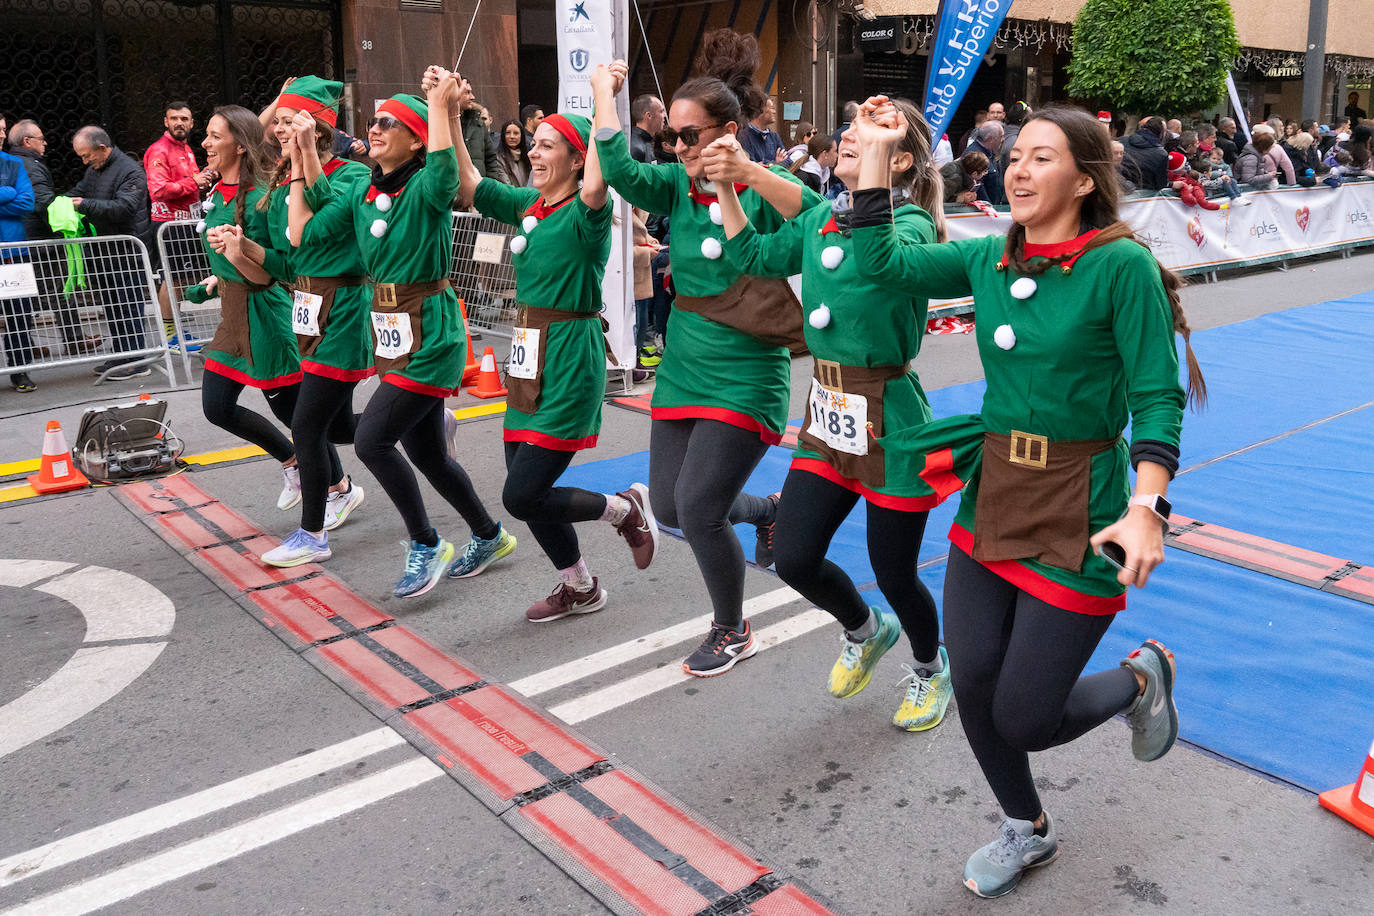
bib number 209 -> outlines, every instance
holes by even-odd
[[[837,451],[860,456],[868,454],[867,429],[867,399],[861,396],[833,391],[824,387],[813,378],[810,401],[810,421],[807,432]]]
[[[539,347],[541,331],[535,328],[515,327],[513,331],[509,362],[507,373],[509,377],[532,380],[538,378],[539,368]]]
[[[406,355],[412,350],[414,342],[409,316],[403,312],[393,313],[372,312],[372,319],[374,334],[376,341],[376,355],[386,359],[394,359]]]

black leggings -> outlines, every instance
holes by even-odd
[[[356,431],[355,450],[359,458],[378,480],[400,513],[410,538],[430,547],[436,536],[429,520],[411,463],[459,513],[476,537],[487,539],[497,536],[498,527],[477,496],[469,477],[459,464],[448,457],[444,431],[443,399],[410,391],[388,383],[381,383],[359,419]],[[398,441],[405,450],[409,464],[396,448]]]
[[[732,525],[741,522],[756,523],[766,520],[772,508],[766,499],[742,493],[746,481],[768,448],[755,431],[708,419],[652,420],[650,448],[650,501],[659,522],[681,530],[694,554],[711,599],[716,624],[738,628],[743,621],[744,554]]]
[[[202,404],[205,417],[213,424],[252,444],[262,448],[278,461],[285,463],[297,455],[296,448],[277,427],[260,414],[240,406],[238,400],[246,386],[216,372],[205,371],[202,382]],[[288,427],[292,425],[301,385],[297,384],[263,390],[269,409],[280,422]],[[342,479],[343,473],[337,452],[332,445],[327,447],[331,483]]]
[[[1132,670],[1119,667],[1085,677],[1079,676],[1115,616],[1082,614],[1056,608],[1016,588],[955,547],[951,547],[944,589],[944,626],[956,700],[966,737],[1005,815],[1033,821],[1043,810],[1030,771],[1028,754],[1072,741],[1126,709],[1138,695],[1138,683]]]
[[[869,617],[869,609],[848,574],[824,556],[833,537],[858,500],[860,495],[810,472],[792,470],[786,478],[778,511],[775,541],[776,569],[780,578],[817,606],[831,613],[848,631],[862,626]],[[931,661],[938,653],[939,622],[934,598],[917,576],[916,567],[928,513],[887,509],[868,502],[866,531],[869,557],[879,588],[902,623],[917,661]]]
[[[577,537],[572,523],[599,519],[606,509],[605,495],[577,488],[553,486],[573,458],[576,452],[547,449],[530,443],[505,442],[505,456],[508,475],[503,490],[503,505],[513,517],[525,521],[536,540],[557,569],[562,570],[576,565],[581,558]]]
[[[322,530],[329,487],[342,481],[343,473],[334,444],[352,444],[355,435],[356,419],[352,409],[352,395],[357,382],[336,380],[307,372],[303,377],[291,423],[292,437],[295,444],[302,491],[301,528],[313,532]]]

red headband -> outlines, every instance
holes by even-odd
[[[290,93],[282,93],[276,103],[277,107],[285,106],[304,111],[320,119],[332,127],[336,126],[338,113],[332,107],[316,107],[322,104],[317,100]]]
[[[428,146],[428,123],[414,111],[402,103],[393,99],[387,99],[377,109],[378,114],[390,115],[407,127],[417,136],[426,147]]]
[[[541,123],[548,124],[564,136],[576,151],[584,155],[587,153],[587,144],[568,119],[561,114],[556,113],[545,117]]]

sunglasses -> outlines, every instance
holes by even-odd
[[[668,146],[675,146],[680,138],[685,147],[695,147],[700,141],[700,135],[702,131],[723,126],[718,123],[699,127],[685,127],[679,130],[669,127],[665,127],[662,134],[663,140]]]
[[[368,130],[376,128],[386,132],[402,125],[399,120],[388,116],[373,117],[368,120],[367,125]]]

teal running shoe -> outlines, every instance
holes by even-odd
[[[509,533],[498,522],[498,534],[490,539],[483,539],[473,536],[447,572],[448,578],[464,578],[477,576],[494,562],[509,555],[516,549],[517,539]]]
[[[1053,823],[1046,811],[1046,837],[1035,836],[1032,821],[1007,818],[1000,825],[998,838],[975,852],[965,864],[964,886],[981,898],[996,898],[1014,891],[1026,869],[1047,865],[1056,858],[1060,850]]]
[[[840,698],[851,697],[864,689],[870,682],[874,668],[879,660],[897,641],[901,632],[901,624],[892,611],[875,607],[870,609],[879,623],[875,635],[862,642],[854,642],[846,634],[842,635],[842,653],[829,674],[828,690],[831,695]]]
[[[407,543],[407,554],[404,573],[392,592],[397,598],[416,597],[429,591],[439,581],[444,569],[452,559],[454,552],[453,544],[441,538],[435,546],[429,547],[412,540]]]

